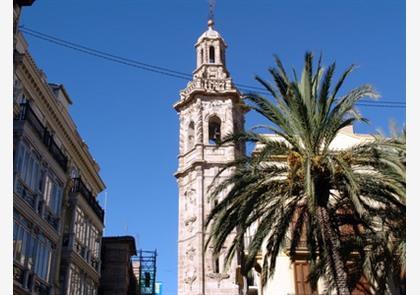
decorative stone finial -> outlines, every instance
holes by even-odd
[[[208,27],[212,29],[214,28],[214,20],[213,19],[209,19],[208,22]]]

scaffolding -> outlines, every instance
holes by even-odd
[[[134,269],[134,271],[137,275],[139,281],[140,295],[155,295],[156,271],[156,264],[157,250],[152,251],[138,250],[138,255],[135,259],[134,257],[133,266],[135,265],[137,269]]]

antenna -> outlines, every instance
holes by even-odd
[[[214,23],[214,14],[215,10],[216,0],[208,0],[209,2],[209,17],[208,15],[209,21],[213,21]]]

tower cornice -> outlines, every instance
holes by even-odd
[[[209,97],[213,96],[219,99],[221,98],[230,99],[235,103],[241,103],[241,95],[239,91],[235,88],[228,89],[220,92],[215,90],[210,91],[210,90],[203,88],[194,88],[188,89],[188,87],[180,92],[180,98],[172,107],[178,112],[185,106],[193,103],[197,100],[197,95],[204,95],[204,97]]]

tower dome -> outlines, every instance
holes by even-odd
[[[225,42],[220,33],[214,29],[214,21],[210,19],[208,22],[208,28],[198,39],[196,43],[196,46],[201,43],[202,43],[202,41],[206,39],[210,40],[214,39],[212,40],[218,39],[222,41],[225,47],[227,47]]]
[[[212,65],[221,66],[225,67],[225,50],[227,46],[224,40],[219,32],[214,29],[214,22],[211,18],[208,22],[208,28],[198,39],[195,45],[196,50],[197,62],[196,70],[200,69],[204,65],[210,66]]]

